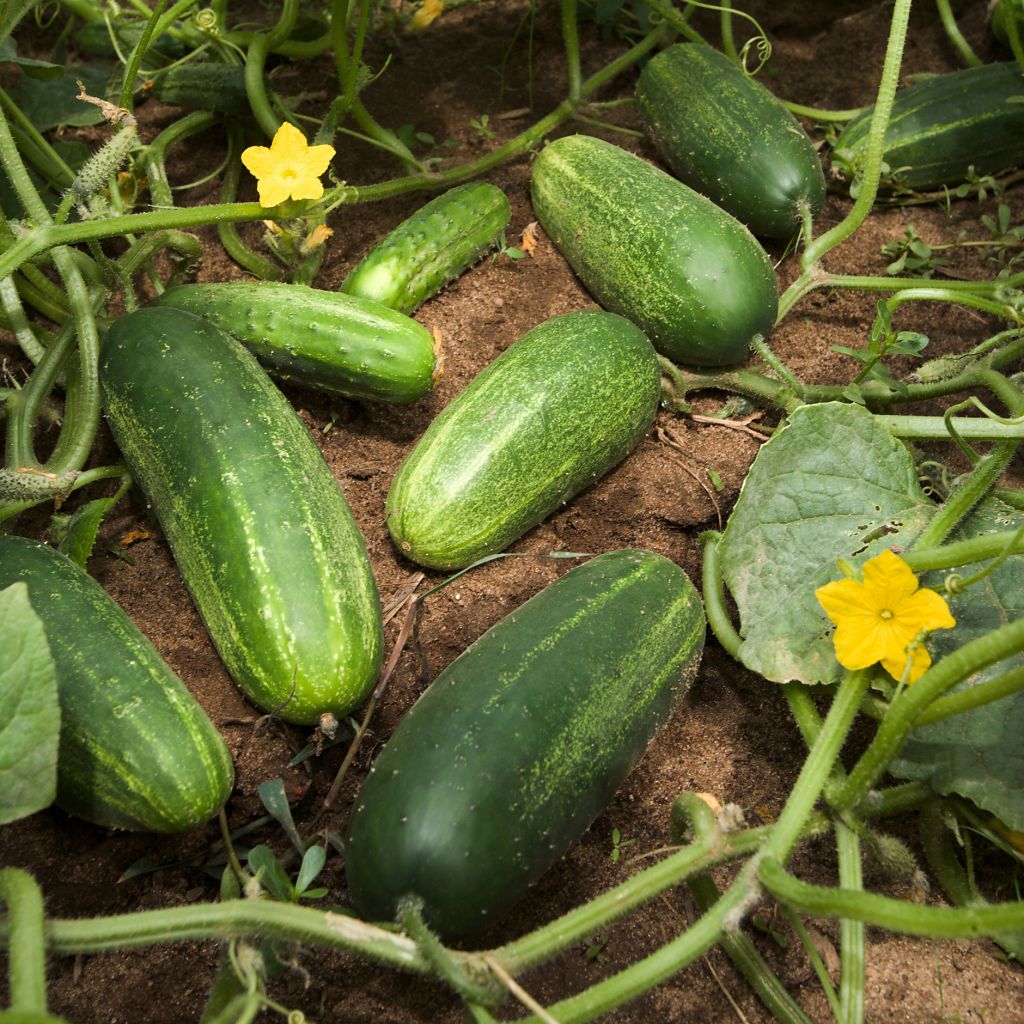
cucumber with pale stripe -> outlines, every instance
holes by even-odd
[[[972,167],[975,175],[992,174],[1024,163],[1024,77],[1014,62],[1000,62],[929,77],[897,92],[884,143],[883,160],[887,166],[882,185],[892,189],[925,190],[957,185],[965,181]],[[836,140],[832,164],[851,180],[863,171],[873,108],[851,121]]]
[[[755,235],[788,240],[799,229],[803,207],[816,216],[824,201],[826,188],[822,168],[811,141],[796,119],[770,91],[718,51],[704,44],[680,43],[667,48],[646,64],[637,83],[636,98],[644,128],[661,156],[675,176],[722,207],[747,226]]]
[[[605,553],[573,569],[493,627],[439,675],[401,722],[374,764],[358,796],[346,843],[346,874],[356,908],[368,919],[391,919],[401,898],[413,894],[424,900],[426,921],[446,938],[467,936],[497,922],[580,836],[610,800],[697,673],[706,624],[699,595],[685,573],[671,561],[649,551],[627,550]]]
[[[778,290],[771,262],[749,230],[707,198],[633,154],[593,136],[567,136],[547,144],[535,161],[531,181],[532,202],[541,226],[599,304],[633,321],[646,333],[657,350],[673,361],[691,365],[718,366],[738,363],[748,355],[754,335],[768,336],[777,313]]]
[[[173,308],[145,307],[120,319],[109,329],[101,349],[100,374],[108,422],[131,471],[152,504],[189,591],[230,674],[254,703],[290,722],[312,725],[324,711],[344,716],[362,702],[375,681],[380,664],[382,640],[381,607],[364,542],[342,492],[305,426],[253,357],[239,342],[203,319]]]
[[[183,285],[168,289],[158,298],[158,305],[182,309],[200,316],[238,338],[278,378],[354,398],[406,405],[422,397],[432,388],[439,363],[432,334],[414,320],[378,302],[296,284],[257,282],[233,282]]]
[[[158,832],[180,832],[209,820],[225,802],[233,786],[233,765],[224,741],[194,697],[142,633],[93,578],[53,548],[21,537],[0,536],[0,591],[18,581],[26,584],[30,601],[45,630],[56,669],[61,719],[59,744],[57,805],[70,813],[102,826]]]
[[[459,568],[499,551],[625,458],[648,430],[655,416],[660,392],[660,371],[654,349],[640,330],[621,316],[589,309],[549,319],[525,334],[484,370],[437,416],[394,476],[387,499],[386,516],[392,536],[402,554],[423,565],[443,569]]]
[[[404,313],[409,313],[481,258],[499,239],[510,221],[510,207],[504,192],[496,186],[482,182],[471,182],[451,189],[433,199],[400,224],[365,255],[343,282],[341,290],[347,294],[375,300]]]

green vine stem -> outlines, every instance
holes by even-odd
[[[814,121],[827,124],[848,122],[870,108],[865,107],[835,110],[830,110],[812,107],[789,101],[783,101],[784,105],[794,114]]]
[[[839,995],[840,1009],[839,1024],[862,1024],[864,1019],[865,1001],[865,931],[863,923],[843,916],[840,922],[840,966]],[[840,820],[836,820],[835,827],[840,887],[848,891],[863,891],[863,874],[860,841],[856,831]]]
[[[733,30],[732,5],[730,0],[721,0],[721,8],[719,14],[720,33],[723,53],[735,64],[740,65],[740,60],[736,48]]]
[[[765,858],[760,862],[759,880],[775,897],[808,914],[828,918],[847,918],[897,933],[932,938],[964,938],[997,937],[1001,932],[1024,931],[1024,901],[958,908],[933,907],[856,890],[848,890],[813,885],[800,881],[788,873],[778,860]]]
[[[45,1014],[47,1006],[46,997],[44,915],[42,893],[32,877],[22,870],[15,868],[2,868],[0,872],[0,902],[7,904],[8,916],[9,993],[11,1011],[29,1014]]]
[[[933,547],[926,548],[917,546],[903,555],[903,559],[915,573],[941,569],[947,569],[967,565],[987,559],[994,559],[1006,554],[1024,553],[1024,546],[1017,530],[1007,530]]]
[[[893,436],[918,440],[951,440],[952,436],[947,428],[945,416],[888,415],[880,414],[875,417]],[[958,435],[966,439],[982,441],[1024,441],[1024,424],[1010,425],[982,417],[951,417],[950,423]]]
[[[960,54],[965,63],[970,67],[979,67],[983,65],[982,61],[973,50],[961,32],[956,22],[955,17],[948,0],[935,0],[941,22],[946,33],[951,42]]]
[[[145,172],[150,193],[151,206],[161,208],[169,208],[174,206],[173,195],[166,172],[166,154],[170,147],[176,143],[200,132],[217,123],[217,116],[207,111],[193,111],[174,122],[158,134],[139,154],[138,162]]]
[[[965,906],[977,902],[971,885],[956,855],[950,829],[946,824],[943,800],[934,796],[921,810],[918,820],[919,834],[928,864],[950,901],[958,906]]]
[[[739,652],[743,644],[743,639],[734,626],[727,609],[718,548],[722,538],[721,534],[716,531],[705,531],[699,535],[698,542],[703,552],[702,569],[702,590],[708,624],[721,646],[736,660],[740,660]]]
[[[1017,693],[1024,689],[1024,668],[1017,668],[986,681],[957,692],[939,698],[922,712],[915,723],[915,727],[927,725],[954,715],[958,715]]]
[[[568,100],[575,104],[579,103],[581,96],[581,75],[579,42],[577,24],[577,0],[561,0],[561,21],[565,50],[568,85]]]
[[[272,46],[287,39],[294,27],[299,11],[298,0],[283,0],[278,20],[270,31],[256,34],[249,45],[245,62],[244,79],[248,101],[258,124],[268,137],[273,137],[280,125],[281,119],[271,105],[265,86],[264,70],[267,55]]]
[[[134,108],[134,96],[136,79],[142,59],[149,47],[151,41],[155,36],[155,29],[169,0],[156,0],[151,13],[147,19],[142,33],[131,53],[125,69],[118,105],[123,109],[132,112]],[[192,6],[197,0],[186,0],[185,7]],[[175,12],[183,5],[179,4],[175,6]]]
[[[873,740],[831,802],[837,812],[850,808],[863,801],[901,747],[923,711],[938,698],[971,674],[1024,650],[1024,618],[1000,627],[990,633],[970,641],[935,664],[912,686],[905,688],[892,703]]]

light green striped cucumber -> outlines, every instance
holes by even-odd
[[[399,725],[375,763],[358,796],[346,843],[346,875],[356,908],[368,919],[393,919],[399,899],[412,894],[424,900],[426,921],[446,938],[467,936],[499,921],[543,873],[561,857],[605,807],[695,676],[704,646],[705,620],[699,595],[685,573],[667,558],[646,551],[622,550],[601,555],[573,569],[490,629],[439,675]]]
[[[404,221],[371,249],[350,273],[341,286],[342,292],[380,302],[404,313],[409,313],[477,261],[497,242],[509,223],[510,211],[508,200],[500,188],[483,182],[470,182],[456,187],[436,197]]]
[[[694,365],[715,366],[735,364],[747,357],[753,335],[768,336],[774,324],[779,296],[771,261],[749,230],[707,198],[633,154],[593,136],[568,136],[549,143],[535,160],[530,194],[539,222],[595,299],[605,308],[630,319],[646,333],[657,350],[673,361]]]
[[[439,365],[434,339],[426,328],[408,317],[375,301],[294,284],[258,282],[188,284],[168,289],[158,298],[158,305],[182,309],[200,316],[242,341],[276,377],[353,398],[400,404],[416,401],[432,388]]]
[[[232,677],[256,704],[290,722],[312,724],[325,711],[341,717],[360,704],[375,681],[380,665],[382,638],[381,609],[364,542],[342,492],[303,423],[254,358],[239,342],[201,318],[173,308],[147,307],[119,319],[107,332],[101,349],[100,372],[108,422],[132,472],[152,504],[183,577],[212,638]]]
[[[639,442],[654,420],[660,393],[660,370],[654,350],[641,331],[622,317],[591,309],[549,319],[524,335],[484,370],[437,416],[394,476],[387,500],[388,527],[401,553],[424,566],[444,569],[459,568],[502,549],[621,461]]]
[[[883,159],[888,168],[881,184],[892,189],[936,189],[965,182],[970,169],[977,175],[994,173],[1024,163],[1024,77],[1014,62],[1000,62],[932,76],[896,93],[891,119],[885,135]],[[850,122],[836,140],[832,165],[852,180],[864,169],[873,107]]]
[[[45,630],[56,669],[61,719],[59,746],[57,804],[70,813],[102,826],[158,832],[180,832],[209,820],[227,800],[233,784],[233,767],[225,742],[190,692],[140,631],[95,580],[55,549],[25,538],[0,535],[0,591],[18,581],[26,584],[30,601]]]
[[[680,43],[665,49],[646,64],[639,78],[635,95],[644,126],[662,158],[678,178],[718,204],[759,236],[788,239],[800,228],[802,206],[816,216],[824,201],[826,189],[822,167],[810,140],[796,119],[776,97],[723,54],[704,44]]]

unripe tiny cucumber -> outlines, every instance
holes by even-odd
[[[159,297],[158,305],[194,313],[239,339],[276,377],[349,397],[403,405],[418,400],[430,390],[439,371],[435,339],[425,327],[410,318],[375,301],[295,284],[259,282],[233,282],[186,285],[170,288]]]
[[[341,286],[344,293],[374,300],[404,313],[409,313],[477,261],[497,242],[509,223],[510,207],[505,194],[496,186],[481,182],[471,182],[454,188],[433,199],[402,223],[376,245],[352,270]]]

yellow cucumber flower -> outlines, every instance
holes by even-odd
[[[413,15],[407,26],[407,32],[421,31],[426,28],[442,13],[444,5],[442,0],[424,0]]]
[[[863,669],[878,662],[895,679],[914,683],[931,665],[930,655],[920,643],[908,650],[921,633],[940,628],[953,628],[956,623],[944,598],[935,591],[919,587],[917,578],[906,563],[888,549],[863,565],[863,582],[847,579],[831,582],[816,590],[816,597],[836,627],[834,641],[836,658],[843,667],[852,670]]]
[[[241,155],[242,164],[256,177],[260,205],[264,207],[276,206],[288,199],[319,199],[325,191],[319,177],[326,171],[335,151],[331,145],[309,146],[303,133],[286,121],[278,129],[269,147],[261,146],[248,147]]]

